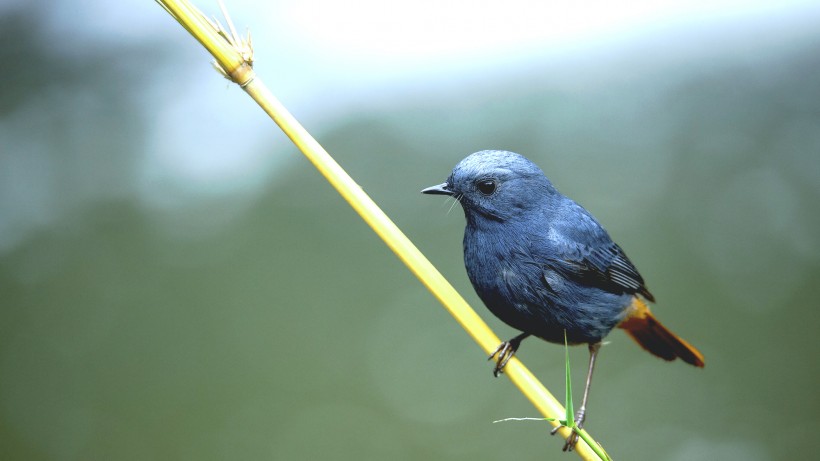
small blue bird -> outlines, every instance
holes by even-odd
[[[538,166],[519,154],[506,151],[485,150],[472,154],[458,163],[445,183],[424,189],[421,193],[453,196],[461,205],[467,218],[463,244],[465,265],[470,280],[480,298],[494,315],[522,333],[500,345],[490,358],[497,357],[494,374],[498,375],[517,350],[522,340],[532,335],[552,343],[563,343],[565,337],[570,344],[589,344],[590,358],[582,403],[575,420],[581,428],[586,417],[587,402],[595,361],[603,339],[615,327],[623,328],[641,347],[668,362],[677,358],[698,367],[704,367],[704,356],[695,348],[668,330],[653,316],[644,300],[654,301],[641,276],[622,250],[588,211],[556,190]],[[563,448],[572,451],[578,435],[573,434]]]

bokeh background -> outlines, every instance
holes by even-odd
[[[242,92],[210,70],[205,52],[152,1],[37,1],[0,3],[0,407],[0,460],[180,459],[568,459],[544,422],[491,422],[537,414],[506,378],[494,379],[483,353]],[[705,370],[656,360],[616,330],[600,356],[587,427],[617,460],[788,460],[813,458],[820,446],[818,315],[820,251],[820,8],[815,1],[505,2],[233,1],[229,4],[238,25],[253,30],[258,70],[278,96],[469,300],[503,338],[515,333],[488,314],[469,286],[460,257],[463,216],[440,197],[421,196],[419,189],[442,181],[456,162],[476,149],[499,148],[522,152],[540,165],[558,187],[594,213],[637,264],[659,301],[654,310],[668,326],[699,347],[708,358]],[[563,394],[563,348],[529,339],[518,354],[556,395]],[[573,348],[576,392],[580,392],[587,352]],[[219,11],[214,3],[198,2],[207,12]]]

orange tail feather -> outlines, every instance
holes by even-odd
[[[693,346],[667,329],[653,316],[648,307],[641,299],[636,297],[630,312],[625,320],[621,322],[618,326],[623,329],[643,348],[649,352],[665,360],[670,361],[679,358],[685,362],[698,367],[705,367],[704,356]]]

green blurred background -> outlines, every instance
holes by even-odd
[[[205,53],[153,2],[40,2],[7,3],[0,8],[0,392],[0,460],[180,459],[570,459],[544,423],[491,421],[537,414],[506,378],[494,379],[482,352],[253,104],[208,67]],[[466,280],[461,257],[462,214],[440,198],[421,196],[419,189],[443,181],[455,163],[473,151],[496,147],[523,153],[541,166],[559,188],[595,214],[636,263],[659,301],[654,311],[669,327],[700,348],[708,359],[705,370],[656,360],[616,330],[600,356],[587,427],[617,460],[787,460],[815,458],[820,428],[817,344],[820,247],[820,8],[808,2],[756,2],[682,12],[598,32],[507,43],[511,17],[534,15],[561,24],[562,4],[528,10],[526,5],[449,4],[444,14],[432,2],[401,4],[400,13],[367,2],[345,6],[350,17],[336,17],[330,2],[235,3],[235,21],[254,30],[259,72],[308,128],[505,339],[515,333],[488,314]],[[557,396],[563,394],[563,348],[530,339],[518,355]],[[467,23],[485,7],[513,11],[493,24],[475,22],[461,45],[483,39],[500,47],[460,48],[441,37],[448,24]],[[328,48],[299,21],[311,7],[350,54]],[[580,392],[587,351],[573,348],[576,392]],[[351,33],[376,46],[359,50],[343,40]],[[601,2],[578,14],[578,24],[595,19]],[[418,41],[438,55],[408,48]]]

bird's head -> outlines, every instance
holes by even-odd
[[[539,167],[521,155],[507,151],[485,150],[470,155],[457,164],[445,183],[423,189],[422,193],[429,194],[450,195],[461,203],[468,221],[484,218],[499,221],[504,221],[519,216],[526,216],[528,210],[544,208],[556,191]]]

